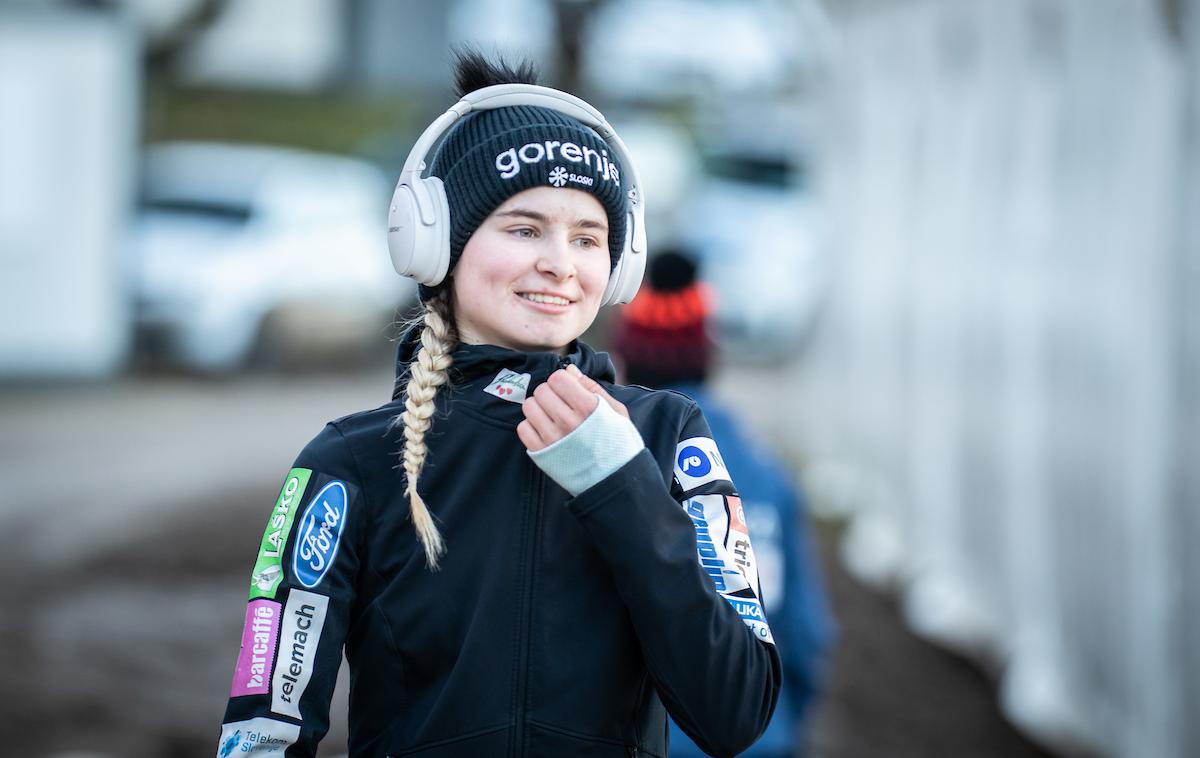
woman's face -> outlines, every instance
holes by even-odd
[[[596,317],[610,272],[607,215],[597,198],[581,190],[538,186],[521,192],[501,204],[470,237],[453,272],[454,312],[460,340],[470,344],[490,344],[525,351],[562,351],[584,332]]]

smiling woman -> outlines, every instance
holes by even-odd
[[[488,217],[466,244],[453,284],[455,318],[460,341],[470,344],[492,344],[517,350],[566,352],[568,346],[592,323],[598,312],[609,275],[608,226],[604,209],[594,197],[582,191],[539,186],[514,195]]]
[[[570,94],[534,85],[531,67],[510,68],[467,53],[457,71],[461,99],[420,137],[398,182],[389,219],[389,244],[397,270],[420,281],[424,313],[401,340],[393,402],[331,422],[299,455],[267,524],[246,613],[250,649],[237,669],[219,745],[220,754],[312,756],[328,725],[329,702],[344,649],[351,670],[350,753],[356,756],[666,755],[666,713],[713,756],[738,754],[764,731],[779,695],[780,663],[761,603],[753,550],[736,517],[741,503],[702,414],[684,395],[616,384],[612,363],[578,339],[604,305],[632,300],[646,262],[640,185],[630,157],[601,114]]]

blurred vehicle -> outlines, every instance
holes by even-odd
[[[646,201],[647,228],[652,236],[653,248],[659,248],[670,243],[677,234],[680,212],[685,208],[691,194],[703,175],[700,154],[688,130],[676,120],[647,109],[625,112],[617,111],[610,119],[611,123],[618,124],[620,137],[634,156]]]
[[[286,363],[357,358],[369,347],[382,347],[396,309],[415,302],[415,284],[396,275],[389,262],[383,225],[391,186],[380,170],[358,159],[268,146],[178,142],[155,145],[147,150],[141,212],[135,227],[137,345],[145,352],[202,372],[225,372],[244,366],[255,356]]]
[[[598,5],[582,35],[582,73],[589,90],[618,101],[668,102],[681,98],[709,99],[778,90],[788,85],[804,52],[797,40],[799,18],[797,4],[772,0],[729,2],[725,0],[612,0]]]
[[[784,360],[794,355],[816,323],[828,284],[828,263],[820,214],[815,196],[806,188],[804,174],[796,151],[782,152],[758,149],[750,142],[708,151],[704,158],[706,176],[689,204],[681,225],[680,239],[700,260],[702,277],[714,287],[718,299],[715,317],[719,340],[737,351],[738,357],[769,361]]]

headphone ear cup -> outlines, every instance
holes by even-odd
[[[623,251],[620,259],[612,271],[601,303],[602,307],[611,305],[628,304],[633,300],[639,290],[646,266],[646,257],[644,239],[641,245],[641,249],[636,251],[633,242],[640,226],[638,214],[631,212],[627,218],[626,237]]]
[[[443,184],[437,176],[399,181],[389,211],[388,236],[389,253],[395,269],[400,275],[410,277],[427,286],[437,286],[445,278],[449,265],[449,212]],[[424,200],[426,213],[422,214],[421,200]]]

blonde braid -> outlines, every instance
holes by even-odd
[[[448,370],[452,362],[452,351],[457,341],[453,324],[452,310],[446,293],[441,293],[426,303],[420,340],[421,346],[409,365],[409,378],[405,392],[405,410],[397,417],[404,429],[405,442],[401,454],[407,481],[406,492],[410,502],[410,515],[420,541],[424,548],[428,567],[435,571],[438,567],[438,560],[445,551],[443,539],[423,499],[418,492],[417,483],[428,453],[424,437],[431,425],[438,388],[448,381]]]

